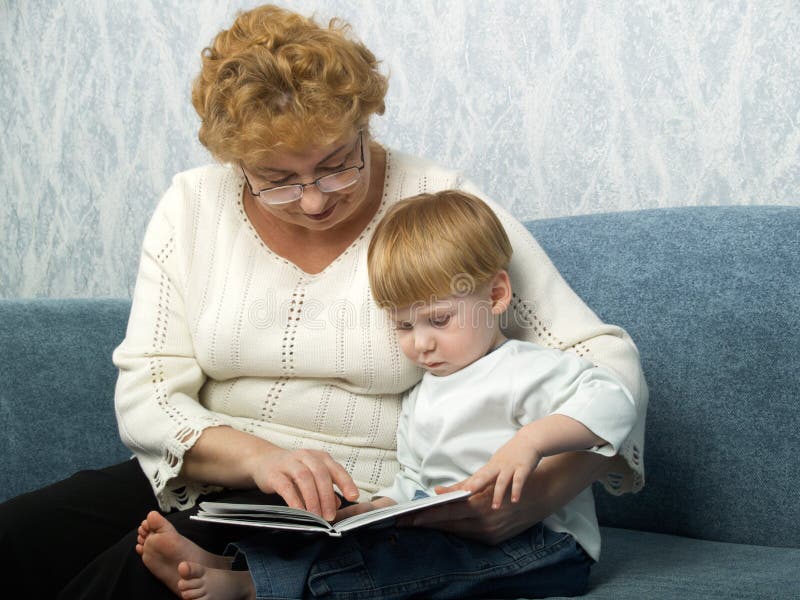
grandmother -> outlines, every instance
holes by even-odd
[[[243,531],[188,520],[200,499],[244,499],[255,492],[280,495],[287,503],[333,518],[339,503],[334,483],[348,500],[365,499],[392,480],[398,468],[394,448],[401,393],[415,384],[423,373],[400,353],[394,332],[368,289],[366,249],[375,224],[392,204],[411,195],[456,187],[479,195],[498,214],[513,244],[511,276],[515,292],[506,334],[576,353],[618,373],[637,401],[639,424],[615,460],[592,453],[572,453],[545,459],[528,480],[522,502],[491,510],[491,492],[419,514],[416,523],[495,544],[542,520],[598,478],[614,493],[639,490],[643,483],[642,451],[647,392],[634,343],[621,328],[605,324],[575,295],[525,228],[456,171],[383,147],[370,136],[370,116],[383,113],[387,82],[374,55],[336,19],[328,27],[271,5],[240,14],[231,28],[220,32],[202,55],[202,67],[192,89],[192,102],[201,119],[199,138],[219,162],[176,175],[154,212],[146,232],[126,337],[112,357],[119,370],[116,405],[120,434],[135,458],[99,471],[86,471],[1,505],[2,557],[6,569],[37,584],[31,596],[142,598],[173,597],[145,568],[135,551],[137,526],[150,509],[160,509],[183,535],[216,554]]]

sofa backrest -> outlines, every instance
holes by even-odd
[[[800,470],[797,452],[800,444],[800,207],[748,207],[662,209],[536,221],[528,225],[573,288],[605,321],[622,326],[631,334],[639,349],[650,392],[644,458],[647,482],[642,493],[614,498],[596,487],[600,524],[717,540],[775,546],[800,547]]]
[[[131,303],[124,300],[38,300],[0,300],[0,456],[0,500],[34,489],[69,475],[79,469],[105,466],[123,460],[131,455],[119,440],[113,408],[113,399],[116,371],[111,361],[112,350],[123,338]]]

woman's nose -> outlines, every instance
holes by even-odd
[[[305,187],[303,195],[300,201],[300,206],[304,213],[309,214],[317,214],[324,211],[327,200],[327,194],[321,192],[315,184]]]

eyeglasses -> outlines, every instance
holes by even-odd
[[[280,205],[297,201],[302,198],[305,188],[315,184],[321,193],[331,193],[345,189],[353,185],[359,180],[361,172],[365,168],[363,141],[363,131],[359,131],[359,137],[357,142],[360,148],[361,165],[350,167],[318,178],[310,183],[286,185],[263,189],[256,193],[253,188],[243,168],[242,172],[252,195],[262,202],[271,205]]]

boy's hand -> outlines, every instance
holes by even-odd
[[[511,486],[511,502],[515,503],[519,501],[523,487],[531,472],[535,470],[542,458],[540,451],[535,447],[534,440],[521,429],[512,439],[495,452],[487,464],[458,486],[477,494],[494,481],[494,490],[492,504],[492,509],[500,509],[510,482]]]
[[[337,511],[334,523],[349,517],[396,504],[394,500],[388,497],[382,497],[370,502],[363,502],[351,505]]]

